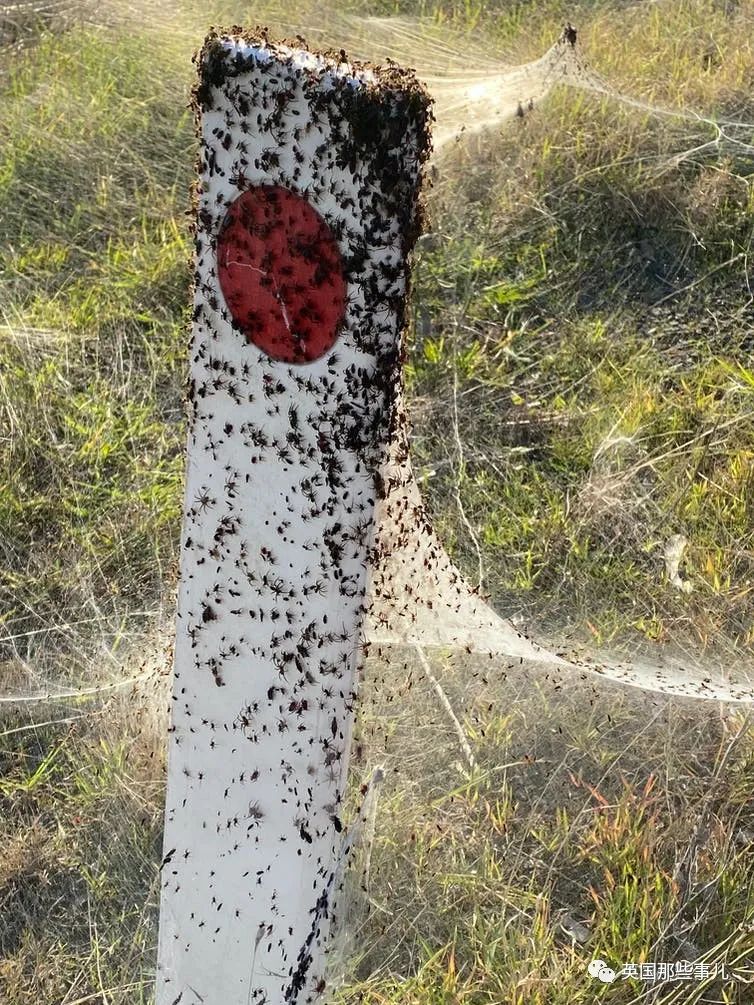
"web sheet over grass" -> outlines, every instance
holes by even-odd
[[[327,16],[310,32],[316,38],[339,40],[356,53],[377,57],[390,53],[393,58],[416,64],[436,99],[436,146],[441,162],[437,202],[442,204],[443,194],[466,159],[470,177],[490,167],[487,153],[480,147],[476,161],[469,160],[470,140],[480,133],[494,138],[507,123],[504,135],[509,143],[518,129],[521,140],[545,127],[546,113],[538,111],[540,104],[554,88],[560,88],[550,104],[576,102],[578,92],[602,95],[606,101],[588,106],[599,117],[621,111],[628,130],[631,120],[640,110],[648,116],[649,130],[664,127],[667,135],[662,141],[663,171],[670,171],[673,161],[677,172],[690,159],[696,166],[707,157],[715,157],[718,165],[708,183],[726,187],[722,193],[712,192],[711,199],[734,201],[743,195],[747,183],[743,171],[750,150],[745,138],[752,129],[746,121],[647,101],[629,94],[614,86],[589,66],[581,50],[575,29],[568,28],[544,56],[529,62],[506,67],[503,59],[497,59],[476,40],[454,39],[452,31],[405,19],[360,18],[334,15],[329,24]],[[478,400],[504,389],[498,385],[506,371],[515,373],[516,367],[509,364],[516,350],[509,344],[512,338],[528,343],[536,341],[564,357],[569,350],[562,344],[566,337],[562,332],[545,332],[541,326],[545,319],[537,314],[536,303],[551,285],[542,245],[535,245],[547,216],[542,205],[511,207],[535,240],[528,242],[529,235],[519,230],[512,241],[504,224],[491,239],[489,228],[496,225],[486,220],[487,234],[473,235],[464,228],[465,211],[454,217],[451,204],[447,203],[442,208],[442,226],[446,231],[445,249],[451,253],[442,264],[450,276],[459,262],[452,258],[461,243],[465,243],[469,254],[455,278],[456,286],[466,284],[465,295],[472,299],[466,305],[456,295],[447,296],[444,276],[429,293],[430,299],[442,302],[443,313],[433,320],[428,304],[417,300],[417,309],[424,325],[438,322],[438,327],[455,326],[448,338],[449,355],[444,347],[439,350],[447,356],[440,369],[452,374],[452,389],[446,381],[443,391],[434,390],[434,407],[445,411],[452,418],[453,436],[443,448],[449,452],[445,458],[429,458],[432,465],[439,461],[442,466],[441,482],[447,486],[449,473],[453,470],[456,484],[438,516],[440,524],[456,512],[460,521],[458,532],[475,554],[475,579],[482,588],[500,581],[496,568],[508,563],[508,558],[489,548],[482,554],[484,539],[500,537],[488,522],[475,526],[465,511],[463,495],[489,481],[500,486],[509,481],[500,468],[486,467],[480,457],[492,458],[502,435],[503,440],[510,435],[510,427],[514,426],[514,436],[540,435],[540,426],[567,426],[571,421],[563,390],[552,382],[539,388],[527,385],[525,399],[521,395],[514,420],[501,417],[484,403],[485,420],[460,427],[466,402],[472,396]],[[660,434],[656,447],[646,447],[641,427],[631,429],[628,435],[622,427],[624,420],[613,401],[604,409],[599,402],[589,405],[587,424],[593,440],[595,426],[609,424],[600,440],[594,443],[591,469],[586,470],[586,456],[578,460],[584,471],[578,493],[582,514],[589,510],[588,522],[609,522],[611,510],[615,512],[614,529],[627,520],[634,540],[628,548],[636,548],[644,554],[623,556],[633,564],[644,564],[644,573],[653,565],[656,579],[667,586],[671,601],[680,600],[673,592],[689,595],[694,591],[694,582],[679,571],[693,553],[694,541],[682,532],[684,519],[677,519],[675,528],[669,515],[662,512],[664,486],[657,491],[655,473],[672,465],[679,457],[727,445],[727,431],[747,415],[741,410],[747,391],[745,367],[738,378],[733,364],[726,404],[725,414],[716,416],[710,428],[690,430],[687,435],[672,429]],[[688,283],[684,282],[683,269],[689,256],[688,247],[668,269],[662,258],[674,249],[655,248],[648,239],[626,241],[627,260],[624,264],[624,272],[656,273],[658,281],[665,286],[664,296],[651,295],[655,301],[674,300],[706,281],[705,275],[697,276]],[[676,666],[667,666],[662,672],[676,678],[682,687],[684,671],[694,686],[723,678],[733,670],[705,664],[695,670],[680,668],[687,657],[665,646],[661,663],[669,656]],[[482,635],[490,630],[490,621],[483,629],[478,602],[474,617],[465,608],[466,635],[457,648],[475,645],[479,648],[494,648],[489,637],[483,643]],[[713,138],[688,150],[671,147],[683,137],[677,130],[688,128],[689,124],[715,132]],[[601,362],[609,364],[611,354],[622,354],[620,363],[625,373],[633,361],[628,352],[611,344],[613,334],[599,329],[605,322],[596,320],[595,338],[602,339],[608,357]],[[746,671],[737,667],[729,691],[708,688],[710,694],[745,697]],[[460,180],[453,198],[469,201],[472,214],[489,213],[490,207],[474,195],[470,200],[463,190],[469,186]],[[417,369],[429,372],[432,355],[438,352],[437,340],[423,340]],[[558,604],[565,616],[561,617],[550,611],[544,612],[547,627],[570,625],[574,620],[566,609],[567,599]],[[498,251],[503,242],[518,244],[530,261],[506,262],[506,256]],[[745,277],[746,251],[742,250],[712,268],[734,270],[740,264]],[[424,259],[430,266],[443,258],[438,252],[443,236],[439,233],[434,244],[427,243],[427,253]],[[652,341],[638,339],[636,347],[636,362],[647,365]],[[114,23],[124,19],[131,26],[134,13],[113,6],[107,17]],[[147,7],[140,11],[141,18],[156,20],[152,27],[165,22],[167,15]],[[589,528],[581,547],[594,550],[601,532]],[[656,156],[637,152],[637,170],[642,170],[647,162],[656,170]],[[654,609],[633,612],[632,622],[650,621],[656,617]],[[657,674],[645,668],[639,674],[645,685],[658,686]],[[553,398],[553,410],[541,418],[539,397]],[[500,637],[501,652],[510,650],[517,635],[506,630],[505,642]],[[453,634],[449,628],[441,638],[435,634],[434,643],[453,644]],[[536,451],[522,443],[515,446],[522,460]],[[22,187],[29,184],[27,173],[19,170],[13,180]],[[9,330],[21,328],[16,337],[30,339],[30,329],[9,324]],[[128,263],[116,257],[108,267],[116,273]],[[448,577],[453,572],[445,570],[443,587],[430,587],[441,595],[449,586]],[[84,311],[77,327],[85,331],[90,312]],[[689,241],[703,247],[703,240],[692,229]],[[458,386],[459,368],[466,371],[464,388]],[[418,555],[412,542],[407,542],[406,554]],[[598,642],[605,632],[598,628],[590,629]],[[658,371],[665,365],[660,353],[655,360]],[[545,202],[553,200],[553,191],[543,193]],[[83,498],[78,508],[86,514],[88,506]],[[85,204],[76,208],[76,216],[88,210]],[[738,159],[735,165],[729,161],[732,149]],[[488,371],[479,380],[474,373],[483,369]],[[420,443],[424,436],[419,427],[415,437]],[[387,527],[386,535],[395,537],[395,529]],[[571,324],[567,314],[561,319],[564,326]],[[469,261],[476,274],[470,282]],[[468,480],[468,458],[474,475]],[[408,579],[415,579],[416,569],[406,574]],[[593,379],[593,371],[577,380]],[[281,22],[280,31],[294,27]],[[499,353],[509,356],[499,365]],[[673,441],[669,446],[661,441],[663,436]],[[396,570],[392,567],[390,577],[396,582]],[[514,644],[510,655],[520,655]],[[517,613],[501,607],[502,614]],[[647,487],[654,478],[655,491]],[[473,63],[470,71],[466,65],[467,59]],[[502,631],[501,622],[496,621],[497,630]],[[81,435],[89,432],[82,424]],[[69,144],[68,153],[77,156]],[[585,442],[576,449],[588,449]],[[636,418],[627,422],[636,427]],[[394,591],[406,594],[401,586]],[[510,268],[515,269],[515,278],[510,275]],[[696,485],[690,491],[698,491],[701,485]],[[535,463],[528,467],[536,473]],[[603,667],[611,665],[602,659]],[[744,691],[737,687],[743,681]],[[683,421],[682,415],[672,420]]]
[[[751,110],[743,39],[751,8],[732,16],[701,10],[690,28],[665,4],[664,19],[602,11],[579,18],[581,80],[544,94],[538,63],[562,29],[558,22],[501,35],[501,48],[471,42],[490,127],[438,149],[432,227],[417,260],[406,398],[414,468],[435,529],[460,569],[505,617],[563,654],[586,651],[597,664],[676,662],[698,680],[746,676],[750,662],[752,376],[749,271]],[[463,1002],[592,1002],[595,994],[585,966],[595,951],[614,961],[708,955],[750,968],[751,730],[742,710],[617,687],[601,678],[467,652],[482,636],[471,617],[461,646],[441,618],[445,648],[426,646],[428,628],[406,648],[373,644],[362,687],[362,724],[353,752],[353,818],[376,764],[385,769],[372,844],[366,839],[344,908],[361,967],[342,998],[426,1004],[440,989]],[[16,151],[3,167],[3,405],[12,437],[3,441],[3,483],[13,490],[2,540],[7,696],[108,687],[145,672],[139,612],[161,609],[160,583],[172,581],[179,509],[186,195],[192,160],[190,123],[182,116],[189,79],[188,58],[207,19],[160,7],[107,12],[111,25],[126,19],[128,38],[106,29],[43,41],[3,101],[3,149]],[[153,945],[154,873],[159,865],[159,742],[163,691],[127,689],[128,701],[101,694],[3,709],[3,764],[8,830],[2,889],[12,922],[3,929],[9,1001],[72,1002],[104,987],[113,1002],[148,1001]],[[455,137],[467,117],[470,97],[438,75],[465,66],[466,36],[459,26],[425,29],[405,20],[331,32],[332,44],[416,63],[438,96],[438,128]],[[501,105],[489,80],[524,81]],[[280,30],[319,38],[303,13]],[[622,1005],[647,989],[625,985],[609,990]],[[241,21],[247,12],[225,10],[214,21]],[[735,984],[728,997],[745,1003],[749,988]],[[39,130],[46,131],[45,157],[37,159]],[[668,987],[656,999],[683,1001]]]

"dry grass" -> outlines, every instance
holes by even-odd
[[[0,1000],[9,1005],[144,1005],[151,1002],[162,809],[165,688],[169,654],[145,639],[163,637],[171,618],[183,461],[182,391],[189,247],[185,214],[193,155],[192,127],[185,105],[192,74],[188,57],[210,15],[194,5],[124,7],[112,3],[58,34],[31,20],[0,84],[0,652],[3,694],[40,695],[82,685],[101,690],[76,698],[0,704]],[[702,662],[715,645],[739,661],[750,656],[752,418],[751,311],[745,299],[754,204],[748,129],[653,112],[610,96],[564,89],[494,138],[460,148],[442,163],[433,199],[434,233],[418,256],[409,372],[415,454],[438,525],[458,560],[474,575],[479,561],[456,498],[481,545],[485,578],[496,602],[555,630],[615,644],[664,640]],[[432,667],[474,754],[471,773],[435,687],[396,655],[367,669],[353,784],[382,762],[386,770],[371,863],[371,906],[355,894],[343,943],[354,948],[335,1000],[356,1005],[525,1005],[750,1003],[751,984],[732,980],[684,985],[598,984],[585,973],[593,954],[617,963],[688,958],[725,962],[750,981],[753,976],[754,732],[740,709],[656,699],[592,679],[557,685],[542,674],[439,661]],[[585,4],[572,13],[591,63],[625,97],[718,120],[751,121],[752,5],[690,1],[647,5]],[[538,57],[560,31],[560,5],[528,5],[489,13],[470,0],[421,8],[460,33],[472,26],[514,58]],[[679,533],[689,541],[679,571],[693,591],[679,591],[666,576],[666,541]],[[245,14],[227,4],[212,21],[243,21]],[[463,453],[449,422],[455,388]],[[295,29],[322,23],[297,7]],[[407,3],[380,12],[416,13]]]

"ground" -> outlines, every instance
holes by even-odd
[[[563,86],[492,134],[460,143],[437,162],[429,207],[432,224],[415,260],[407,381],[416,468],[439,531],[466,574],[482,583],[497,608],[556,638],[627,651],[671,651],[703,667],[751,662],[754,385],[750,251],[754,212],[752,3],[691,0],[632,5],[598,0],[566,6],[545,4],[415,3],[362,5],[362,13],[429,16],[463,54],[466,37],[517,62],[537,58],[572,20],[583,56],[609,85],[602,93]],[[160,859],[166,693],[183,475],[183,405],[190,249],[187,214],[194,155],[190,57],[208,23],[248,22],[246,9],[143,8],[140,14],[81,3],[34,16],[31,4],[0,17],[0,304],[0,624],[3,695],[39,694],[50,682],[96,692],[74,699],[0,705],[0,998],[7,1003],[138,1005],[151,1001]],[[428,683],[393,662],[391,703],[377,684],[385,668],[368,666],[353,784],[381,760],[387,775],[377,812],[369,896],[353,894],[342,944],[335,1001],[373,1005],[577,1005],[590,1002],[751,1003],[751,985],[713,973],[707,982],[601,984],[586,972],[595,955],[611,964],[705,960],[754,980],[754,729],[744,707],[663,699],[586,678],[562,686],[539,674],[439,661],[435,669],[475,754],[471,771]],[[305,34],[313,12],[303,4],[285,18]],[[666,562],[671,541],[684,542],[676,576]]]

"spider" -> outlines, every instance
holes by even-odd
[[[215,504],[216,500],[209,495],[209,490],[206,486],[202,486],[201,490],[195,499],[195,504],[199,509],[200,512],[206,512],[209,508]]]

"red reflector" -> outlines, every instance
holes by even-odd
[[[326,222],[303,197],[285,188],[265,185],[245,190],[230,206],[220,230],[217,245],[218,281],[233,321],[249,341],[275,359],[289,363],[306,363],[322,357],[336,342],[345,311],[346,285],[338,246]]]

